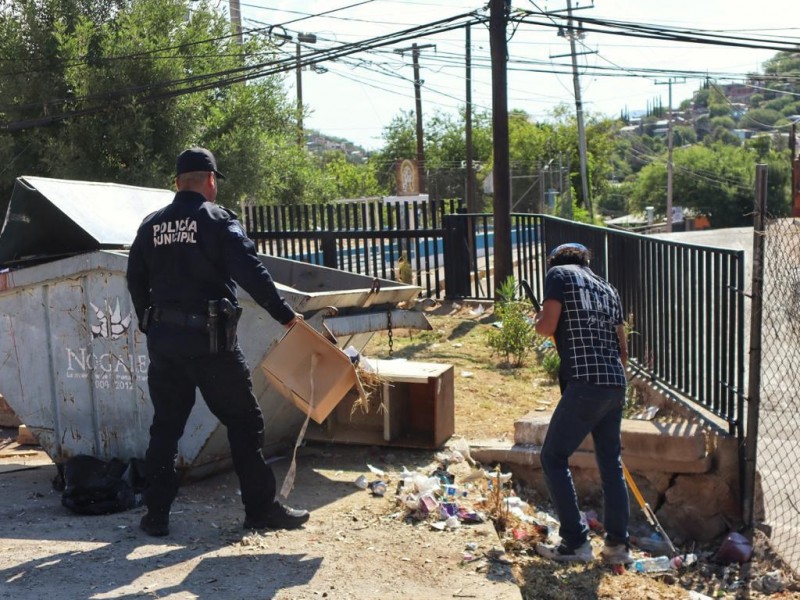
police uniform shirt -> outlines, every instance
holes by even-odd
[[[203,195],[190,191],[178,191],[171,204],[146,217],[140,226],[130,250],[127,273],[128,285],[137,315],[141,324],[146,309],[150,306],[176,309],[203,315],[207,314],[208,301],[225,298],[236,304],[237,282],[275,319],[285,325],[296,314],[279,294],[268,271],[257,256],[253,242],[248,238],[233,212],[219,205],[206,201]]]
[[[620,358],[620,348],[616,328],[623,323],[621,302],[615,288],[604,280],[596,276],[589,268],[576,265],[553,266],[546,275],[544,298],[560,301],[562,308],[557,328],[554,336],[561,361],[560,377],[565,380],[576,380],[600,386],[626,386],[625,371]]]

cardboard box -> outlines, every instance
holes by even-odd
[[[439,448],[454,434],[454,368],[451,364],[426,363],[395,359],[391,360],[370,360],[383,383],[373,393],[373,397],[364,405],[356,408],[357,396],[353,393],[339,403],[321,426],[310,426],[305,437],[309,439],[322,441],[421,448]]]
[[[354,367],[348,356],[305,322],[301,320],[296,322],[269,352],[262,361],[261,367],[266,377],[284,397],[290,400],[304,413],[310,413],[310,418],[320,424],[354,386],[359,394],[364,394]]]

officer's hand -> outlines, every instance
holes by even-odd
[[[299,313],[295,313],[295,315],[293,319],[285,324],[284,325],[285,328],[288,329],[292,327],[298,320],[304,320],[303,315]]]

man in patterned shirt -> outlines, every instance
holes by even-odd
[[[594,559],[588,536],[588,526],[581,518],[568,460],[588,434],[592,434],[604,497],[604,525],[607,532],[602,556],[609,564],[624,564],[632,561],[628,552],[628,534],[629,506],[627,490],[622,469],[620,433],[623,406],[625,401],[627,348],[621,303],[616,289],[589,269],[590,251],[580,243],[558,245],[549,255],[542,310],[536,320],[536,331],[543,336],[554,338],[561,363],[559,375],[562,396],[552,416],[541,454],[541,462],[547,486],[560,522],[560,546],[537,544],[537,553],[559,562],[588,562]]]

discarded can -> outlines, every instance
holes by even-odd
[[[369,487],[373,495],[383,497],[387,489],[386,482],[379,480],[369,483]]]

